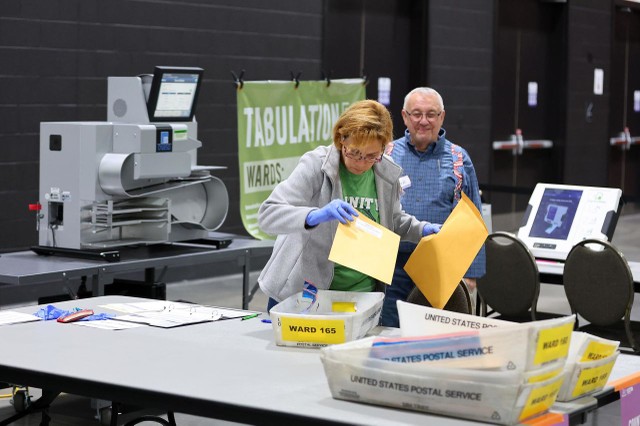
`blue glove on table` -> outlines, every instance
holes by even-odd
[[[39,309],[34,315],[45,320],[54,320],[60,317],[68,315],[81,310],[80,308],[74,308],[71,310],[66,310],[58,308],[52,305],[46,305],[48,306]],[[114,318],[115,316],[114,314],[102,313],[92,315],[88,316],[79,320],[80,321],[102,320]]]
[[[345,225],[349,221],[354,221],[353,216],[357,216],[359,215],[355,208],[350,204],[340,199],[335,199],[323,207],[317,210],[315,210],[309,213],[306,219],[306,225],[313,227],[321,223],[334,220],[338,220]]]
[[[424,237],[429,235],[438,233],[440,230],[442,225],[440,224],[431,223],[424,226],[422,233],[423,238]]]

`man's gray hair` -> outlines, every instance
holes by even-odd
[[[436,90],[429,87],[419,87],[412,90],[405,96],[404,100],[403,109],[406,110],[408,101],[411,96],[415,93],[419,93],[423,95],[435,96],[441,110],[444,110],[444,105],[442,97]]]

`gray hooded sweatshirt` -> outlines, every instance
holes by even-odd
[[[322,146],[304,154],[296,167],[288,178],[276,186],[270,196],[264,201],[259,210],[259,226],[266,233],[277,236],[272,255],[258,278],[259,285],[266,295],[280,301],[302,290],[305,279],[310,281],[320,289],[329,289],[333,278],[334,263],[328,260],[329,254],[338,224],[338,220],[322,223],[310,229],[305,226],[306,217],[311,211],[322,207],[335,199],[342,199],[342,187],[339,175],[340,153],[334,145]],[[402,169],[385,155],[380,162],[373,165],[381,225],[400,235],[401,239],[418,243],[422,236],[422,229],[429,222],[421,222],[403,211],[400,202],[400,188],[399,181]],[[384,291],[384,285],[378,285],[378,290]]]

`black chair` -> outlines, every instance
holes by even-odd
[[[566,295],[573,313],[577,314],[591,324],[580,326],[576,319],[576,329],[608,339],[621,341],[621,352],[640,353],[640,324],[630,320],[634,296],[634,285],[633,276],[625,257],[611,243],[593,239],[589,239],[576,244],[569,253],[564,265],[563,282]]]
[[[472,314],[472,304],[469,292],[465,284],[461,281],[459,285],[457,286],[449,300],[442,310],[444,310],[468,314]],[[408,296],[406,301],[410,303],[431,307],[432,306],[417,286],[415,287]]]
[[[535,259],[524,243],[514,235],[504,232],[494,232],[488,236],[485,242],[486,262],[486,274],[477,280],[477,289],[481,310],[484,315],[511,321],[522,322],[536,320],[537,316],[536,308],[540,290],[539,274]],[[487,312],[487,305],[492,309]]]

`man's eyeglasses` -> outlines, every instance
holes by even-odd
[[[342,147],[343,154],[348,158],[355,161],[364,161],[368,163],[373,163],[380,162],[382,158],[382,153],[378,154],[374,154],[362,155],[358,149],[351,150],[347,149],[344,144]]]
[[[415,111],[409,112],[411,111],[403,110],[415,121],[420,121],[424,115],[428,121],[433,121],[437,118],[442,114],[442,111],[439,112],[433,111],[426,112],[424,113],[420,111]]]

